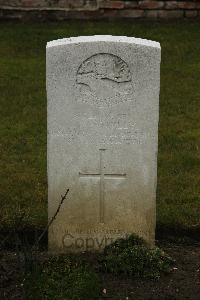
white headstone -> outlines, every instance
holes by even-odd
[[[135,233],[144,238],[150,245],[154,244],[156,195],[159,98],[160,74],[160,44],[156,42],[129,37],[111,36],[90,36],[63,39],[49,42],[47,46],[47,85],[48,107],[48,196],[49,220],[54,215],[60,202],[61,197],[69,187],[69,193],[53,223],[49,229],[49,250],[64,251],[102,250],[104,246],[118,238],[128,234]]]

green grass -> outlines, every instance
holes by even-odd
[[[22,285],[27,299],[47,300],[60,299],[67,299],[92,300],[99,299],[101,293],[103,289],[102,278],[108,273],[114,277],[121,276],[128,278],[159,279],[161,275],[168,274],[171,272],[175,262],[164,252],[159,248],[149,249],[144,240],[135,235],[131,235],[125,239],[119,239],[105,248],[104,253],[96,256],[96,260],[90,260],[89,264],[86,262],[89,257],[84,258],[79,255],[72,255],[48,256],[38,259],[33,253],[29,253],[29,257],[34,259],[27,261],[26,267],[21,277]]]
[[[97,274],[87,265],[81,261],[69,256],[55,256],[44,262],[33,272],[31,272],[25,276],[24,287],[25,294],[27,299],[38,300],[58,300],[65,299],[92,300],[99,299],[101,288],[100,281]]]
[[[47,189],[46,166],[46,103],[45,80],[45,48],[46,42],[54,39],[71,36],[99,34],[125,35],[145,38],[160,41],[162,48],[160,111],[159,138],[158,169],[157,212],[157,221],[159,225],[174,227],[179,226],[189,228],[200,225],[200,203],[199,199],[200,173],[199,152],[200,130],[200,107],[199,103],[200,95],[200,62],[199,58],[200,40],[200,27],[198,22],[178,22],[168,23],[138,22],[132,21],[128,22],[77,22],[46,23],[41,24],[0,23],[0,114],[1,118],[0,127],[0,196],[1,206],[0,215],[2,228],[14,227],[16,216],[23,215],[23,227],[44,227],[47,221]]]
[[[162,273],[168,274],[167,273],[171,272],[174,261],[165,253],[161,249],[157,247],[150,249],[147,247],[146,242],[137,236],[133,234],[125,239],[118,239],[113,243],[105,247],[104,251],[104,255],[101,262],[103,271],[112,273],[116,275],[120,275],[123,274],[129,277],[155,279],[159,279]]]

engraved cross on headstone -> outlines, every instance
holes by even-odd
[[[118,179],[122,178],[122,179],[126,178],[126,174],[124,173],[118,174],[120,173],[104,173],[104,154],[106,150],[107,149],[99,149],[100,153],[100,159],[99,168],[99,172],[97,173],[83,173],[79,172],[79,176],[88,178],[89,177],[96,177],[100,178],[100,188],[99,192],[100,196],[99,198],[100,200],[100,223],[104,223],[104,199],[105,183],[105,179]]]

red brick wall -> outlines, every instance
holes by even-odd
[[[39,19],[66,19],[81,18],[85,19],[116,18],[140,18],[159,19],[182,18],[196,18],[200,17],[200,0],[191,0],[185,1],[179,0],[175,1],[171,0],[144,0],[140,1],[130,0],[129,1],[123,0],[0,0],[0,18],[5,19],[30,19],[34,18]]]

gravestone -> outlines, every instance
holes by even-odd
[[[160,71],[160,46],[157,42],[129,37],[103,36],[90,36],[63,39],[49,42],[47,46],[47,86],[48,108],[48,199],[49,221],[53,217],[59,205],[61,197],[69,187],[69,192],[56,217],[49,229],[49,250],[64,252],[70,251],[101,250],[107,245],[116,239],[134,233],[144,238],[150,245],[154,245],[156,194],[159,99]]]

